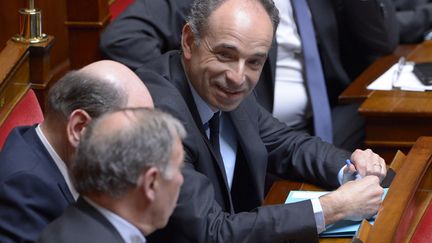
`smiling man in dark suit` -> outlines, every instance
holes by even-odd
[[[126,106],[153,106],[152,100],[146,88],[138,77],[132,71],[122,64],[111,61],[101,61],[89,65],[77,71],[73,71],[67,74],[54,85],[49,91],[47,109],[44,122],[34,126],[18,127],[11,131],[0,154],[0,243],[35,241],[44,227],[50,222],[61,214],[66,207],[77,199],[78,194],[69,180],[68,168],[81,136],[91,119],[99,116],[107,111]]]
[[[392,0],[307,0],[316,40],[322,69],[321,74],[324,78],[328,98],[328,102],[320,102],[321,107],[330,107],[331,115],[328,132],[333,135],[333,145],[352,151],[362,145],[364,138],[364,120],[357,112],[358,104],[338,104],[338,95],[378,56],[391,53],[398,44],[398,27]],[[308,77],[305,71],[309,64],[305,61],[303,37],[299,32],[303,29],[299,24],[293,4],[293,0],[274,0],[280,12],[281,21],[256,88],[257,101],[277,118],[299,131],[305,131],[314,135],[322,135],[315,132],[314,127],[323,121],[319,117],[315,117],[310,102],[317,98],[311,96],[308,84],[313,78]],[[107,28],[101,37],[101,50],[109,58],[123,63],[134,69],[146,64],[167,51],[180,49],[181,29],[190,11],[192,0],[137,0],[112,23]]]
[[[163,242],[277,242],[283,240],[301,240],[307,242],[317,242],[319,233],[328,225],[345,218],[366,218],[378,211],[383,191],[378,182],[386,175],[385,162],[370,150],[356,150],[353,154],[336,148],[317,137],[294,131],[276,119],[258,104],[251,93],[257,83],[272,43],[275,31],[279,21],[278,12],[271,0],[197,0],[192,7],[188,23],[183,27],[182,40],[182,51],[171,51],[156,59],[146,67],[136,70],[149,89],[156,106],[172,114],[184,123],[188,136],[184,141],[185,155],[184,182],[177,207],[173,214],[167,227],[151,236],[150,241]],[[306,181],[337,190],[320,198],[289,205],[261,206],[264,195],[264,179],[267,171],[282,176]],[[343,175],[350,177],[356,169],[364,178],[344,183]],[[351,159],[356,166],[344,167],[346,159]]]

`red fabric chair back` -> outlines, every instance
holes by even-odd
[[[110,6],[111,20],[114,20],[127,6],[133,2],[133,0],[115,0]]]
[[[418,224],[416,229],[412,237],[410,242],[413,243],[427,243],[432,242],[432,203],[430,203],[428,207],[424,213],[419,223]]]
[[[13,109],[4,122],[0,127],[0,149],[2,148],[5,141],[10,132],[13,128],[17,126],[32,125],[36,123],[39,123],[43,121],[43,114],[40,106],[34,91],[30,89],[22,98]]]

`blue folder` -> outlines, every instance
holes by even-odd
[[[320,234],[320,237],[350,237],[354,236],[358,229],[361,223],[361,221],[342,220],[328,227],[325,231]],[[314,198],[317,198],[330,192],[328,191],[291,191],[288,196],[285,202],[286,204],[291,203],[307,200]],[[376,215],[367,221],[372,224],[374,223]],[[384,188],[383,200],[387,193],[388,188]]]

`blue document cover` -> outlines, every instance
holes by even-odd
[[[320,237],[350,237],[354,236],[358,229],[361,223],[361,221],[342,220],[329,227],[323,232],[320,235]],[[291,203],[307,200],[314,198],[317,198],[330,192],[328,191],[291,191],[288,196],[285,202],[286,204]],[[383,199],[386,195],[389,188],[384,188]],[[367,220],[372,224],[373,224],[376,216],[372,217],[374,218]]]

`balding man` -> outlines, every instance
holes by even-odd
[[[76,203],[72,205],[57,219],[44,230],[38,242],[49,243],[101,242],[106,243],[140,243],[145,242],[145,236],[157,229],[165,226],[176,204],[183,178],[181,171],[184,153],[181,140],[186,134],[184,128],[178,120],[167,114],[158,111],[142,108],[138,109],[127,109],[105,114],[91,123],[88,128],[79,145],[71,171],[72,180],[81,196]]]
[[[95,118],[108,111],[123,107],[153,107],[153,103],[148,91],[139,78],[124,65],[111,61],[101,61],[89,65],[77,71],[71,71],[56,83],[49,91],[45,119],[42,123],[34,126],[17,127],[10,133],[0,154],[0,242],[10,242],[35,241],[44,227],[61,214],[66,207],[77,199],[78,194],[71,183],[68,174],[68,168],[81,136],[91,119]]]

